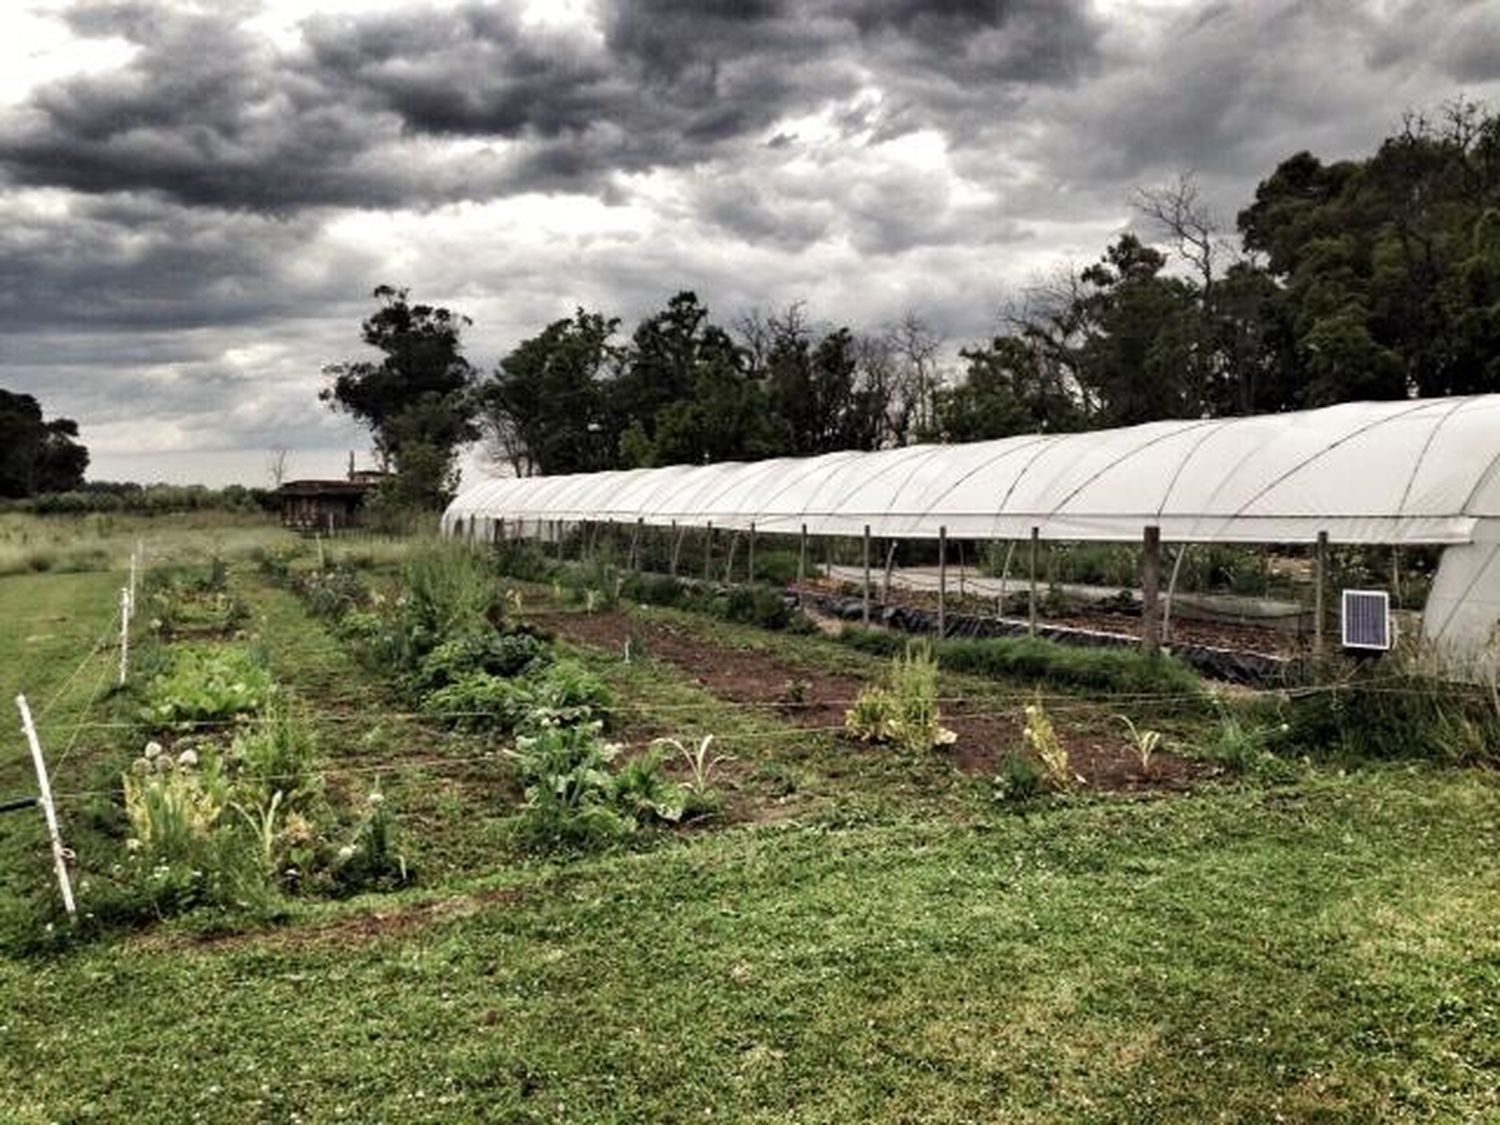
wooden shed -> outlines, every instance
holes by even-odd
[[[379,485],[384,474],[362,473],[355,480],[297,480],[284,483],[276,492],[283,526],[300,531],[331,533],[357,525],[367,496]]]

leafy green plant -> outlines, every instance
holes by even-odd
[[[1126,726],[1133,749],[1139,761],[1142,773],[1149,773],[1151,758],[1162,742],[1162,733],[1153,729],[1140,728],[1126,715],[1115,716]]]
[[[1081,780],[1071,769],[1068,752],[1057,734],[1044,705],[1039,691],[1034,702],[1024,708],[1023,741],[1041,764],[1047,782],[1056,789],[1065,791]]]
[[[664,757],[660,747],[653,745],[644,753],[626,762],[615,775],[613,782],[612,799],[621,811],[638,822],[656,820],[671,824],[679,822],[687,811],[690,795],[686,787],[668,778],[663,771]]]
[[[692,747],[675,738],[661,738],[654,741],[652,746],[672,746],[688,766],[689,775],[683,786],[687,800],[681,815],[694,814],[714,814],[723,809],[723,796],[711,785],[713,773],[722,764],[735,760],[732,755],[710,755],[715,735],[709,734],[704,736]]]
[[[317,748],[312,730],[283,700],[273,694],[268,703],[263,722],[255,727],[236,733],[228,754],[237,771],[236,784],[255,793],[260,800],[269,800],[274,794],[281,793],[290,805],[296,805],[320,791],[321,784],[312,767]]]
[[[607,722],[614,701],[613,694],[605,683],[582,665],[570,660],[561,660],[549,666],[537,676],[527,677],[525,681],[530,694],[522,724],[528,732],[547,727]]]
[[[423,712],[461,729],[509,729],[516,726],[535,706],[534,691],[530,681],[497,676],[484,672],[471,672],[423,697],[420,706]]]
[[[504,678],[519,675],[546,662],[550,657],[541,641],[527,633],[501,634],[491,628],[480,632],[462,634],[443,642],[426,655],[411,678],[410,685],[415,694],[421,695],[455,682],[472,673],[480,672]]]
[[[155,676],[148,682],[140,715],[147,724],[158,728],[178,725],[227,721],[254,715],[266,706],[274,690],[269,670],[246,650],[237,648],[184,648],[176,652],[167,671]]]
[[[1046,788],[1046,774],[1034,757],[1016,750],[1009,750],[1001,760],[999,770],[993,781],[993,794],[996,800],[1007,802],[1020,802],[1039,796]]]
[[[846,733],[864,742],[881,743],[897,741],[899,733],[898,710],[894,694],[884,685],[868,685],[859,692],[852,708],[846,712],[844,727]]]
[[[601,739],[599,723],[583,723],[574,726],[542,726],[534,734],[518,738],[514,750],[507,752],[516,764],[526,794],[517,831],[523,843],[540,850],[579,850],[597,846],[629,834],[636,827],[632,816],[621,812],[615,804],[615,782],[609,768],[620,748]]]
[[[886,683],[864,688],[845,717],[845,731],[863,741],[896,743],[915,753],[954,743],[957,735],[940,724],[937,663],[926,643],[909,643],[904,651],[893,660]]]

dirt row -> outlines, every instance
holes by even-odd
[[[682,625],[612,611],[598,614],[548,613],[530,615],[531,621],[573,642],[622,653],[627,642],[643,646],[649,658],[677,667],[705,690],[728,702],[774,709],[782,721],[804,729],[824,731],[842,727],[846,710],[868,681],[781,659],[770,653],[724,647]],[[1126,740],[1071,726],[1064,720],[1053,717],[1072,767],[1088,787],[1101,791],[1183,790],[1206,771],[1200,764],[1166,751],[1156,751],[1146,773]],[[974,775],[994,776],[1005,754],[1022,746],[1022,717],[990,714],[993,704],[956,702],[943,705],[943,723],[959,736],[949,751],[960,768]]]

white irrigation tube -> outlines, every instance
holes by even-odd
[[[22,693],[16,697],[16,704],[21,716],[22,728],[30,748],[37,777],[40,803],[42,807],[49,834],[56,872],[65,908],[70,917],[77,915],[67,868],[68,853],[61,840],[50,785],[40,744],[26,698]]]

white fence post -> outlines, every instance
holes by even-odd
[[[121,599],[119,657],[119,669],[118,684],[123,687],[126,683],[128,671],[129,641],[129,634],[131,619],[131,598],[129,588],[124,586],[121,591]]]
[[[56,872],[66,911],[70,917],[77,915],[66,863],[68,855],[60,837],[52,795],[40,744],[26,698],[23,694],[16,697],[16,704],[21,715],[22,729],[29,744],[37,776],[40,799],[50,838]]]

